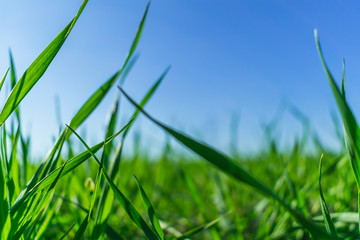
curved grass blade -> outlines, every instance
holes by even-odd
[[[351,164],[355,177],[358,189],[358,208],[360,208],[360,145],[360,129],[358,124],[350,108],[345,99],[345,94],[343,95],[340,91],[324,59],[319,40],[317,30],[315,29],[314,33],[316,45],[318,50],[319,55],[327,77],[328,81],[343,121],[345,143],[350,160]],[[344,81],[344,72],[343,70],[343,83]],[[360,218],[360,211],[359,213],[359,220]],[[345,90],[342,91],[345,93]]]
[[[330,213],[328,208],[324,197],[323,194],[321,186],[321,174],[322,166],[323,154],[322,154],[320,159],[319,168],[319,185],[320,199],[320,203],[323,216],[325,224],[326,229],[331,236],[337,237],[337,235],[335,227],[331,218]]]
[[[86,5],[89,0],[85,0],[82,4],[78,12],[74,18],[70,22],[59,34],[45,49],[35,60],[28,68],[23,75],[16,84],[8,97],[4,106],[0,114],[0,127],[10,115],[16,108],[22,100],[43,75],[60,49],[70,33],[82,12]]]
[[[317,32],[317,30],[314,31],[315,39],[316,43],[320,57],[322,63],[329,83],[336,102],[340,113],[343,120],[344,128],[346,136],[347,144],[351,162],[352,167],[355,174],[356,181],[359,187],[360,181],[360,165],[359,161],[360,151],[360,130],[356,120],[350,108],[346,102],[326,64],[322,52]]]
[[[143,203],[145,207],[152,225],[157,233],[161,240],[164,240],[165,238],[164,232],[163,231],[161,227],[158,219],[154,209],[146,193],[145,192],[136,176],[134,174],[134,177],[136,181],[140,192],[142,197]]]
[[[297,221],[301,225],[311,233],[315,239],[333,239],[333,237],[327,234],[327,232],[311,220],[306,218],[302,213],[292,207],[270,189],[263,183],[256,179],[249,173],[239,166],[232,160],[230,158],[207,145],[199,142],[163,124],[156,120],[147,113],[131,98],[120,88],[122,92],[130,102],[144,114],[147,118],[171,135],[188,148],[195,152],[205,160],[211,163],[224,172],[237,180],[246,184],[254,188],[264,195],[269,197],[280,203]]]
[[[152,230],[131,203],[125,196],[116,186],[113,181],[109,176],[106,171],[102,166],[101,163],[95,155],[93,151],[79,135],[69,126],[67,126],[78,138],[88,150],[92,156],[94,158],[101,168],[107,182],[114,193],[115,196],[126,212],[133,221],[144,233],[148,238],[149,239],[159,240],[159,238],[156,233]]]

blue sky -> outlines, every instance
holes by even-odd
[[[167,66],[171,65],[172,69],[149,104],[146,108],[152,115],[164,122],[204,140],[228,152],[231,118],[235,115],[239,116],[238,146],[241,151],[247,152],[256,150],[264,142],[262,124],[269,122],[277,113],[280,106],[294,105],[309,117],[313,126],[327,145],[335,147],[337,142],[329,111],[336,110],[314,43],[313,30],[317,27],[326,59],[335,77],[340,80],[342,58],[346,58],[347,96],[355,113],[360,112],[359,81],[359,15],[360,3],[353,1],[271,1],[170,0],[154,0],[151,5],[144,32],[138,50],[140,57],[124,86],[125,90],[138,101]],[[21,106],[25,131],[33,136],[33,152],[46,153],[58,129],[55,111],[55,95],[60,99],[62,122],[67,124],[81,105],[100,85],[119,69],[126,55],[146,5],[147,1],[90,0],[80,19],[61,50],[43,77],[24,100]],[[0,17],[0,72],[4,73],[9,65],[8,48],[12,50],[19,77],[36,57],[73,17],[82,1],[78,0],[47,1],[39,0],[30,1],[19,0],[2,2]],[[88,141],[94,143],[102,139],[106,116],[117,92],[115,88],[86,123]],[[286,110],[281,117],[276,133],[284,146],[291,145],[292,140],[302,132],[301,124]],[[136,128],[144,137],[143,144],[148,148],[158,148],[165,135],[144,118],[140,118]],[[132,110],[124,98],[122,104],[122,124]]]

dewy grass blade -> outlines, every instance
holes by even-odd
[[[146,193],[145,192],[136,176],[134,174],[134,177],[137,183],[137,185],[142,197],[143,203],[145,207],[149,218],[156,232],[160,238],[162,240],[166,239],[163,231],[160,225],[158,218],[152,205]]]
[[[25,72],[14,87],[6,101],[6,102],[0,114],[0,127],[10,115],[16,108],[22,100],[43,75],[55,57],[70,33],[74,25],[78,19],[82,12],[88,1],[89,0],[85,0],[81,6],[77,14],[73,19],[45,49],[35,60],[29,67]]]
[[[323,216],[325,224],[326,229],[328,232],[330,234],[335,237],[337,237],[337,235],[335,227],[331,218],[330,213],[328,208],[324,197],[323,194],[321,186],[321,174],[322,166],[323,154],[322,154],[320,159],[319,168],[319,185],[320,199],[320,203]]]
[[[131,203],[125,196],[116,186],[113,181],[109,176],[106,171],[101,164],[101,163],[96,156],[93,151],[79,135],[72,129],[68,125],[68,127],[78,138],[88,150],[92,156],[101,167],[103,173],[107,182],[114,193],[115,196],[122,206],[126,212],[133,221],[144,233],[149,239],[153,240],[159,240],[158,236],[148,225],[135,208]]]
[[[326,231],[311,220],[306,218],[303,214],[289,205],[264,184],[255,178],[228,157],[207,145],[196,141],[190,137],[187,136],[163,124],[156,120],[147,113],[131,98],[120,88],[122,92],[131,103],[137,108],[150,120],[175,138],[184,145],[199,155],[205,160],[211,163],[224,172],[234,178],[254,188],[263,194],[274,199],[282,205],[297,221],[301,225],[306,229],[317,239],[335,239],[326,232]]]

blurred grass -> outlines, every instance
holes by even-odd
[[[323,65],[344,123],[344,137],[338,122],[333,116],[339,142],[347,141],[338,153],[325,148],[317,135],[310,129],[311,121],[294,106],[289,110],[303,125],[304,133],[287,151],[279,149],[278,142],[272,136],[277,120],[264,127],[264,133],[267,143],[260,151],[251,155],[243,155],[236,147],[236,136],[231,136],[230,156],[153,118],[144,108],[164,79],[170,68],[164,71],[138,104],[119,86],[120,91],[136,107],[125,124],[118,124],[120,95],[116,96],[108,118],[107,129],[96,145],[90,147],[76,130],[96,108],[117,81],[121,86],[136,60],[134,53],[141,36],[149,8],[148,3],[128,54],[121,68],[98,88],[79,109],[69,124],[60,127],[61,131],[48,155],[40,163],[30,158],[31,136],[24,136],[22,131],[20,104],[28,92],[35,86],[58,52],[86,6],[85,0],[75,17],[28,68],[20,79],[16,78],[15,63],[10,51],[10,66],[0,83],[0,88],[10,80],[11,91],[0,114],[0,239],[145,239],[286,239],[359,239],[358,191],[359,175],[359,127],[345,97],[345,71],[343,71],[341,92],[325,63],[317,36],[315,38]],[[196,155],[183,155],[167,141],[162,152],[155,158],[140,150],[139,139],[135,139],[133,145],[137,151],[132,156],[123,154],[124,144],[135,120],[142,114]],[[75,148],[80,143],[87,149],[82,152]],[[308,144],[314,147],[312,152],[307,151]],[[238,127],[234,121],[232,127]]]

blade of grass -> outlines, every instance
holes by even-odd
[[[297,221],[300,224],[312,234],[314,238],[321,239],[332,239],[333,237],[327,234],[327,232],[311,220],[306,218],[302,213],[292,207],[270,189],[263,183],[256,179],[232,160],[228,157],[207,145],[199,142],[163,124],[156,120],[147,113],[131,98],[119,87],[121,91],[131,103],[145,115],[151,121],[168,133],[188,148],[195,152],[205,160],[211,163],[224,172],[237,180],[246,184],[254,188],[264,195],[269,197],[280,203]]]
[[[126,65],[129,61],[131,57],[134,53],[137,47],[139,40],[140,40],[143,29],[146,19],[150,5],[150,2],[148,2],[144,13],[136,34],[135,39],[134,39],[127,57],[124,65]]]
[[[152,205],[147,195],[141,185],[137,177],[134,175],[137,185],[142,197],[143,203],[145,207],[149,218],[153,227],[160,238],[162,240],[166,239],[163,231],[160,225],[158,218]]]
[[[16,108],[22,100],[43,75],[55,57],[70,33],[81,14],[86,5],[89,0],[85,0],[74,18],[70,22],[59,34],[45,49],[35,60],[28,68],[23,75],[16,84],[13,89],[6,101],[2,110],[0,114],[0,127],[10,115]]]
[[[331,218],[330,213],[328,208],[324,197],[323,194],[321,186],[321,174],[322,166],[323,154],[322,154],[320,159],[319,168],[319,185],[320,199],[320,203],[323,216],[325,224],[326,229],[331,236],[337,237],[337,235],[335,227]]]
[[[315,35],[315,39],[318,50],[320,57],[322,63],[327,77],[333,94],[337,104],[339,110],[343,120],[344,128],[349,147],[348,149],[350,157],[352,167],[355,174],[356,181],[359,187],[360,179],[360,165],[359,161],[360,145],[360,130],[355,118],[350,108],[346,102],[337,85],[328,67],[327,66],[323,56],[318,36],[316,29],[314,33]]]
[[[345,91],[343,88],[343,95],[340,91],[324,59],[316,28],[314,32],[315,40],[316,44],[321,61],[324,69],[332,92],[339,110],[341,116],[343,121],[345,142],[353,171],[355,176],[356,181],[358,190],[358,209],[360,209],[360,161],[359,163],[360,155],[360,129],[358,124],[350,108],[345,99]],[[343,82],[345,81],[344,79],[345,75],[343,69]],[[359,212],[359,220],[360,218],[360,210]]]

